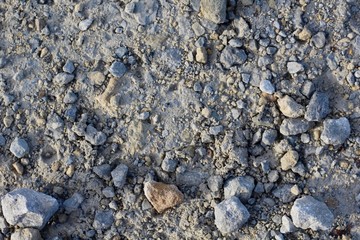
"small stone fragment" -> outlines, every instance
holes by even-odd
[[[229,198],[233,196],[239,197],[242,202],[246,202],[251,196],[253,190],[255,186],[254,181],[254,179],[250,176],[239,176],[241,177],[237,177],[227,180],[224,185],[224,197],[225,199]]]
[[[73,80],[75,76],[71,74],[65,73],[60,73],[56,75],[53,79],[53,81],[56,85],[63,86],[69,83]]]
[[[207,53],[206,48],[202,47],[200,47],[196,49],[196,60],[197,62],[205,64],[207,61]]]
[[[175,185],[162,183],[160,182],[150,181],[144,183],[144,191],[145,195],[148,200],[156,210],[157,212],[161,213],[166,210],[166,209],[171,208],[183,202],[184,195],[183,197],[183,195]]]
[[[304,69],[303,65],[297,62],[288,62],[287,65],[287,69],[290,74],[294,74],[304,70]]]
[[[87,76],[92,84],[95,85],[102,85],[104,82],[105,81],[105,77],[103,73],[98,71],[93,71],[95,72],[91,72],[87,74]]]
[[[326,37],[324,32],[318,32],[317,34],[312,37],[312,41],[316,48],[320,49],[324,47],[326,42]]]
[[[259,87],[262,92],[269,94],[273,94],[275,91],[275,89],[272,83],[268,80],[262,80],[260,83]]]
[[[40,240],[44,239],[42,238],[40,233],[38,229],[30,228],[25,228],[21,229],[17,229],[13,234],[12,232],[10,240]]]
[[[297,199],[292,207],[290,212],[294,225],[299,228],[304,229],[308,229],[310,228],[315,231],[322,230],[327,230],[331,229],[332,224],[334,220],[334,216],[325,203],[321,202],[310,196],[304,196],[304,197]]]
[[[111,66],[110,65],[109,71],[113,76],[119,78],[121,77],[126,73],[127,69],[125,65],[121,62],[117,61],[114,61]]]
[[[351,131],[350,124],[347,118],[343,117],[342,117],[338,119],[326,119],[323,124],[324,125],[324,129],[321,135],[321,140],[328,144],[336,145],[343,144],[347,139],[350,135]]]
[[[174,158],[175,156],[169,152],[167,153],[166,154],[164,160],[162,162],[161,167],[164,171],[169,172],[174,172],[178,163],[178,161]]]
[[[63,67],[63,71],[67,73],[72,74],[74,72],[75,68],[75,67],[72,61],[71,60],[67,60],[64,66]]]
[[[122,188],[125,184],[126,183],[126,179],[128,171],[128,167],[124,164],[120,164],[112,171],[111,172],[112,179],[115,187],[120,188]]]
[[[80,194],[78,193],[74,193],[71,197],[64,201],[63,206],[65,209],[66,213],[70,213],[78,209],[81,204],[84,200],[84,197]]]
[[[209,188],[212,192],[219,192],[223,185],[223,178],[220,176],[215,176],[217,175],[213,176],[212,176],[208,178],[207,183],[207,184]]]
[[[114,211],[109,210],[107,211],[96,211],[94,220],[93,225],[94,228],[98,230],[105,230],[111,227],[114,221],[113,212]]]
[[[295,185],[289,184],[283,184],[285,185],[281,185],[272,191],[272,194],[276,197],[282,202],[284,203],[288,203],[292,201],[296,198],[297,195],[293,194],[293,192],[292,191]]]
[[[246,61],[247,57],[247,56],[244,50],[228,46],[222,50],[220,57],[220,61],[223,66],[228,69],[235,65],[240,65],[244,63]]]
[[[108,164],[104,164],[97,166],[93,167],[93,170],[96,175],[97,175],[101,178],[105,180],[110,180],[111,168],[112,167]]]
[[[311,38],[312,34],[310,30],[306,27],[299,33],[299,36],[298,36],[300,40],[305,41],[309,40]]]
[[[277,135],[277,131],[274,129],[267,129],[263,132],[262,139],[262,143],[266,145],[271,145],[276,141]]]
[[[226,15],[227,1],[225,0],[201,0],[200,4],[201,14],[204,18],[213,22],[217,24],[226,22]]]
[[[281,165],[281,169],[285,171],[289,170],[297,164],[299,158],[299,154],[295,151],[293,150],[291,150],[284,154],[284,156],[280,159]]]
[[[88,29],[91,25],[93,23],[93,19],[86,19],[82,21],[81,21],[78,26],[81,31],[85,31],[88,30]]]
[[[13,166],[16,172],[20,175],[22,175],[24,171],[24,168],[21,163],[17,162],[16,162],[11,166]]]
[[[24,139],[16,137],[13,141],[10,146],[10,150],[13,155],[18,158],[21,158],[25,156],[29,151],[29,147],[27,143]]]
[[[327,94],[325,93],[315,92],[312,96],[310,101],[307,107],[306,106],[306,110],[304,118],[309,121],[320,121],[326,117],[330,112],[329,103],[329,98]]]
[[[287,136],[300,134],[305,132],[309,130],[310,126],[309,122],[303,119],[299,119],[297,118],[295,119],[284,119],[280,127],[280,133],[283,135]]]
[[[304,107],[296,102],[294,99],[286,95],[286,96],[278,100],[277,102],[279,106],[280,111],[287,117],[294,118],[296,118],[300,117],[304,115]]]
[[[216,205],[214,210],[215,218],[215,224],[222,233],[227,234],[236,231],[242,227],[249,219],[250,215],[247,209],[241,202],[237,197],[233,196],[227,199]]]
[[[296,228],[293,223],[291,219],[287,216],[285,214],[282,218],[282,224],[280,230],[280,232],[284,234],[288,233],[293,232],[297,229]]]
[[[101,131],[97,131],[92,125],[88,125],[86,129],[85,135],[85,139],[93,145],[97,146],[101,145],[105,143],[107,139],[106,135],[102,132]]]

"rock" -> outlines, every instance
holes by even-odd
[[[277,135],[277,130],[273,129],[267,129],[263,132],[262,139],[262,143],[266,145],[271,145],[276,141]]]
[[[215,136],[221,133],[222,131],[223,133],[223,126],[219,125],[217,126],[211,126],[209,129],[209,134],[211,135],[215,135]]]
[[[271,82],[268,80],[262,80],[260,83],[259,87],[262,92],[269,94],[273,94],[275,91],[275,89]]]
[[[268,180],[271,184],[272,183],[276,182],[279,178],[279,172],[276,170],[271,170],[268,174]]]
[[[228,69],[235,65],[240,65],[244,63],[246,61],[247,57],[247,56],[244,50],[228,46],[222,50],[220,57],[220,61],[223,66],[223,67]]]
[[[216,226],[223,234],[227,234],[236,231],[242,227],[248,220],[250,216],[250,214],[245,206],[241,202],[237,197],[233,196],[223,201],[216,205],[214,209],[215,221]]]
[[[196,60],[197,62],[205,64],[207,61],[207,52],[205,47],[200,47],[196,49]]]
[[[125,184],[126,183],[126,179],[128,171],[128,167],[124,164],[120,164],[112,171],[111,172],[112,179],[115,187],[120,188],[122,188]]]
[[[320,121],[326,117],[330,112],[329,102],[329,98],[327,94],[325,93],[315,92],[312,96],[310,101],[307,107],[306,106],[306,110],[304,118],[309,121]]]
[[[165,172],[174,172],[176,169],[176,165],[177,167],[178,161],[173,157],[175,157],[173,153],[167,152],[165,156],[165,157],[162,162],[161,167]]]
[[[96,211],[94,220],[93,225],[93,227],[97,230],[105,230],[111,227],[114,221],[113,212],[112,210],[107,210],[109,211]]]
[[[311,229],[315,231],[322,230],[330,230],[334,220],[334,216],[325,203],[321,202],[310,196],[304,196],[304,197],[297,199],[292,207],[290,212],[294,225],[299,228],[304,229]]]
[[[324,32],[318,32],[317,34],[313,36],[311,42],[312,40],[312,42],[315,46],[316,48],[320,49],[324,47],[326,42],[326,37]]]
[[[281,169],[285,171],[289,170],[294,167],[297,163],[299,158],[299,155],[296,151],[292,150],[291,150],[284,154],[284,156],[280,159],[281,165]]]
[[[299,36],[298,36],[300,40],[304,41],[308,41],[312,36],[312,34],[310,30],[306,27],[299,33]]]
[[[202,17],[213,22],[217,24],[226,22],[226,15],[227,1],[225,0],[201,0],[200,4],[200,8]]]
[[[346,141],[349,136],[351,131],[350,124],[347,118],[343,117],[342,117],[338,119],[327,119],[323,122],[324,128],[320,138],[323,141],[327,144],[337,145],[342,144]]]
[[[284,119],[280,127],[280,133],[283,135],[287,136],[300,134],[305,132],[309,130],[310,126],[309,122],[303,119],[295,118],[297,119]]]
[[[213,192],[219,192],[221,189],[223,185],[223,178],[220,176],[215,176],[217,175],[213,176],[212,176],[208,178],[207,183],[209,189]]]
[[[93,145],[97,146],[102,145],[106,142],[107,138],[105,134],[103,132],[99,131],[96,130],[92,125],[88,125],[86,129],[85,135],[85,139]]]
[[[279,106],[280,111],[287,117],[293,118],[297,118],[303,116],[305,111],[304,112],[304,107],[296,102],[294,99],[286,95],[286,96],[278,100],[277,102]]]
[[[27,143],[24,139],[16,137],[12,142],[10,146],[10,150],[13,155],[18,158],[21,158],[25,156],[29,151],[29,147]]]
[[[78,26],[81,31],[85,31],[88,30],[88,29],[91,25],[93,23],[93,19],[86,19],[82,21],[81,21]]]
[[[95,72],[89,72],[87,75],[87,76],[92,84],[95,85],[102,85],[104,83],[105,79],[105,77],[103,73],[98,71],[93,71]]]
[[[19,229],[15,230],[15,232],[11,234],[11,236],[10,240],[40,240],[44,239],[42,238],[40,233],[38,229],[30,228],[25,228],[23,229]]]
[[[237,177],[227,180],[224,185],[224,197],[225,199],[229,198],[233,196],[239,197],[242,202],[246,202],[251,196],[253,190],[255,186],[254,181],[254,179],[250,176],[239,176],[241,177]]]
[[[352,31],[359,35],[360,35],[360,13],[359,11],[356,13],[351,14],[351,16],[349,22],[349,26]]]
[[[113,76],[119,78],[121,77],[126,73],[127,69],[125,65],[121,62],[117,61],[114,61],[111,66],[110,65],[109,71]]]
[[[4,57],[0,57],[0,69],[4,68],[7,62],[7,59]]]
[[[150,24],[156,20],[156,16],[159,8],[159,4],[157,0],[133,0],[128,4],[126,5],[125,10],[127,13],[133,16],[138,24],[145,26]]]
[[[68,91],[64,97],[63,102],[66,104],[71,104],[76,102],[78,98],[76,94],[72,91]]]
[[[303,65],[297,62],[288,62],[287,65],[287,69],[290,74],[293,74],[303,71],[304,69]]]
[[[113,198],[115,195],[114,188],[109,186],[110,187],[106,187],[102,190],[102,194],[107,198]]]
[[[5,218],[8,223],[14,226],[18,226],[24,228],[29,227],[36,228],[41,230],[58,209],[59,205],[56,199],[48,195],[29,189],[24,188],[20,188],[7,193],[1,201],[2,208],[3,214]]]
[[[171,208],[183,202],[184,195],[183,197],[183,195],[175,185],[166,184],[160,182],[150,181],[144,183],[144,193],[146,197],[148,200],[156,210],[157,212],[161,213],[166,210],[166,209]]]
[[[60,73],[56,75],[53,79],[53,81],[56,85],[63,86],[71,82],[75,77],[74,75],[66,73]]]
[[[297,229],[296,228],[293,223],[291,219],[288,216],[284,215],[281,220],[282,220],[282,224],[280,230],[280,232],[284,234],[293,232]]]
[[[272,194],[276,197],[283,203],[288,203],[292,201],[296,198],[297,195],[294,194],[292,190],[294,189],[292,188],[297,188],[297,186],[296,185],[288,184],[283,184],[285,185],[281,185],[272,191]]]
[[[75,67],[72,61],[71,60],[67,60],[64,66],[63,67],[63,71],[67,73],[72,74],[74,72],[75,68]]]
[[[84,200],[84,197],[80,194],[78,193],[74,193],[71,197],[64,201],[63,206],[66,212],[66,213],[70,213],[78,209],[81,204]]]
[[[6,142],[6,141],[5,137],[1,134],[0,135],[0,146],[5,146]]]
[[[101,178],[108,181],[109,179],[110,181],[111,167],[109,164],[103,164],[98,166],[93,167],[93,170],[95,174],[96,174]]]

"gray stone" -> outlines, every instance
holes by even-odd
[[[63,67],[63,71],[67,73],[72,74],[74,72],[75,68],[75,67],[72,61],[71,60],[67,60],[64,66]]]
[[[297,229],[296,228],[293,223],[291,219],[288,216],[284,215],[281,220],[282,220],[281,229],[280,227],[280,232],[284,234],[293,232]]]
[[[272,194],[276,197],[283,203],[288,203],[292,201],[296,198],[297,195],[293,194],[292,189],[292,188],[297,185],[285,184],[278,187],[272,191]]]
[[[313,82],[309,81],[305,81],[302,86],[301,89],[301,93],[308,98],[312,95],[315,90],[315,86],[314,86]]]
[[[78,26],[81,31],[85,31],[88,30],[88,29],[91,25],[93,23],[93,19],[86,19],[82,21],[81,21]]]
[[[180,172],[176,174],[176,181],[177,185],[184,186],[198,186],[203,183],[208,176],[207,174],[202,172],[196,171],[187,171],[183,172]]]
[[[311,42],[312,40],[312,42],[315,46],[316,48],[320,49],[324,47],[326,42],[326,37],[324,32],[318,32],[317,34],[313,36]]]
[[[72,91],[68,91],[64,97],[63,102],[66,104],[71,104],[76,102],[78,98],[76,94]]]
[[[264,184],[260,182],[258,182],[255,187],[254,190],[255,193],[263,193],[265,191],[264,186]]]
[[[110,186],[105,188],[102,190],[103,195],[107,198],[113,198],[115,195],[114,188]]]
[[[239,230],[249,219],[250,215],[247,209],[241,202],[237,197],[233,196],[227,199],[216,205],[214,209],[215,219],[215,224],[220,231],[224,234],[227,234]]]
[[[222,131],[223,133],[223,126],[219,125],[217,126],[211,126],[209,129],[209,134],[211,135],[215,135],[215,136],[221,133]]]
[[[220,57],[220,61],[223,66],[223,67],[228,69],[235,65],[240,65],[244,63],[246,61],[247,57],[247,56],[244,50],[228,46],[222,50]]]
[[[326,117],[330,112],[329,102],[329,98],[327,94],[325,93],[315,92],[312,96],[310,101],[306,109],[305,115],[304,118],[309,121],[320,121]]]
[[[109,210],[107,211],[96,211],[94,220],[93,225],[93,227],[97,230],[105,230],[111,227],[114,221],[113,212],[114,211]]]
[[[132,1],[126,5],[125,11],[129,14],[133,16],[139,25],[145,25],[143,26],[150,24],[156,20],[156,16],[159,8],[159,4],[157,0],[134,0]]]
[[[58,209],[59,205],[56,199],[48,195],[29,189],[24,188],[20,188],[7,193],[1,201],[2,208],[3,214],[5,218],[8,223],[14,226],[18,226],[23,228],[28,227],[36,228],[41,230],[47,223],[54,214]]]
[[[227,180],[224,185],[224,197],[225,199],[229,198],[233,196],[239,197],[241,201],[246,202],[251,196],[253,190],[255,186],[253,177],[249,176],[239,176],[241,177],[237,177]]]
[[[229,154],[229,159],[230,159],[243,166],[248,166],[248,150],[247,148],[239,147],[234,147],[230,149]]]
[[[167,172],[174,172],[176,169],[178,162],[177,158],[176,160],[174,154],[167,152],[164,159],[163,160],[161,166],[162,169]]]
[[[74,193],[72,196],[63,202],[63,206],[66,212],[66,213],[70,213],[78,209],[81,204],[84,200],[84,197],[79,193]]]
[[[10,240],[40,240],[44,239],[42,238],[39,230],[38,229],[30,228],[25,228],[23,229],[19,229],[15,230],[15,232],[11,234],[11,236]]]
[[[266,145],[271,145],[276,141],[277,135],[277,130],[273,129],[267,129],[263,132],[262,139],[262,143]]]
[[[86,129],[85,135],[85,139],[93,145],[97,146],[102,145],[106,142],[107,138],[105,134],[103,132],[95,130],[97,129],[92,126],[93,125],[88,125]]]
[[[273,94],[275,91],[275,89],[271,82],[268,80],[262,80],[260,83],[259,87],[262,92],[269,94]]]
[[[350,124],[347,118],[343,117],[342,117],[338,119],[327,119],[323,122],[324,128],[320,138],[323,141],[327,144],[337,145],[342,144],[345,142],[350,135],[351,131]]]
[[[29,151],[29,147],[27,143],[24,139],[16,137],[12,142],[10,146],[10,150],[13,155],[18,158],[21,158],[25,156]]]
[[[0,68],[1,70],[4,66],[5,68],[5,66],[7,62],[6,58],[4,57],[0,57]]]
[[[5,137],[1,134],[0,135],[0,146],[5,146],[6,142],[6,141]]]
[[[120,188],[121,188],[125,185],[126,181],[126,179],[128,171],[128,167],[124,164],[119,164],[111,173],[112,179],[115,187]]]
[[[127,69],[125,65],[121,62],[117,61],[114,61],[111,66],[110,65],[109,71],[113,76],[119,78],[121,77],[126,73]]]
[[[9,230],[9,226],[4,217],[0,217],[0,232],[5,233]]]
[[[287,65],[287,69],[289,73],[293,74],[303,71],[304,69],[303,65],[297,62],[288,62]]]
[[[219,192],[221,189],[223,185],[223,178],[220,176],[215,176],[217,175],[213,176],[212,176],[208,178],[207,183],[207,184],[209,188],[212,192]]]
[[[303,106],[299,104],[292,98],[286,95],[286,96],[278,100],[277,102],[279,106],[280,111],[287,117],[293,118],[297,118],[303,116],[305,111]]]
[[[93,170],[95,174],[96,174],[101,178],[108,181],[109,179],[110,181],[111,170],[111,166],[108,164],[104,164],[97,166],[93,167]]]
[[[244,6],[248,6],[252,5],[254,0],[240,0],[239,2]]]
[[[311,229],[315,231],[322,230],[327,230],[331,229],[332,224],[334,220],[334,216],[325,203],[321,202],[310,196],[304,196],[304,197],[297,199],[292,207],[290,212],[294,225],[299,228],[304,229]]]
[[[280,127],[280,133],[283,135],[287,136],[300,134],[305,132],[309,130],[310,126],[309,122],[303,119],[299,119],[297,118],[295,119],[284,119]]]
[[[200,8],[202,17],[213,22],[217,24],[220,23],[224,23],[226,20],[226,16],[227,0],[201,0],[200,4]]]
[[[360,35],[360,12],[355,13],[351,14],[351,17],[349,21],[349,26],[352,31],[359,35]]]
[[[53,79],[53,81],[56,85],[63,86],[71,82],[75,77],[74,75],[66,73],[62,72],[64,73],[58,73]]]
[[[279,172],[276,170],[271,170],[268,174],[268,178],[269,182],[273,183],[277,181],[279,178]]]

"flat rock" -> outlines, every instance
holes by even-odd
[[[215,224],[220,231],[224,234],[227,234],[238,230],[249,220],[250,214],[245,206],[241,202],[237,197],[233,196],[223,201],[216,205],[214,209],[215,219]]]
[[[6,220],[11,225],[25,228],[28,227],[36,228],[41,230],[58,209],[59,205],[56,199],[50,196],[43,193],[37,192],[33,190],[25,188],[21,188],[10,192],[5,195],[1,202],[3,213]]]
[[[328,144],[336,145],[343,144],[347,139],[350,135],[351,130],[350,125],[350,124],[347,118],[343,117],[342,117],[338,119],[326,119],[323,124],[324,125],[324,129],[321,135],[321,140]]]
[[[304,229],[311,229],[315,231],[322,230],[327,230],[331,229],[332,224],[334,220],[334,216],[325,203],[321,202],[310,196],[304,196],[304,197],[297,199],[292,207],[290,212],[294,225],[299,228]]]
[[[202,17],[213,22],[217,24],[226,22],[226,16],[227,0],[201,0],[200,4],[200,8]]]
[[[287,117],[293,118],[297,118],[303,116],[305,111],[304,112],[304,107],[296,102],[294,99],[286,95],[286,96],[278,100],[277,102],[279,106],[280,111]]]
[[[10,146],[10,151],[15,157],[20,158],[24,157],[29,151],[29,147],[27,143],[24,139],[16,137],[13,141]]]
[[[223,66],[228,69],[235,65],[240,65],[244,63],[246,61],[247,57],[247,56],[244,50],[236,48],[230,46],[226,46],[222,51],[220,57],[220,61]]]
[[[280,126],[280,133],[283,135],[287,136],[300,134],[305,132],[309,130],[310,126],[309,122],[303,119],[297,118],[293,118],[295,119],[284,119],[281,125]]]
[[[329,102],[329,98],[327,94],[319,92],[315,92],[312,96],[310,101],[307,107],[306,106],[306,110],[304,118],[309,121],[320,121],[324,119],[330,112]]]
[[[150,182],[145,182],[144,187],[144,191],[145,195],[148,200],[156,210],[157,212],[161,213],[166,210],[166,209],[171,208],[183,202],[184,197],[183,195],[175,185],[162,183],[161,182],[149,181]]]
[[[237,177],[227,180],[224,185],[224,197],[225,199],[229,198],[233,196],[239,197],[242,202],[246,202],[251,196],[253,190],[255,186],[253,177],[248,176],[239,176],[241,177]]]

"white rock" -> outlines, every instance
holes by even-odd
[[[93,19],[86,19],[82,21],[81,21],[78,26],[81,31],[85,31],[88,30],[88,29],[91,25],[93,23]]]
[[[288,62],[287,65],[287,69],[289,73],[293,74],[303,71],[304,69],[303,65],[299,63],[295,62]]]

